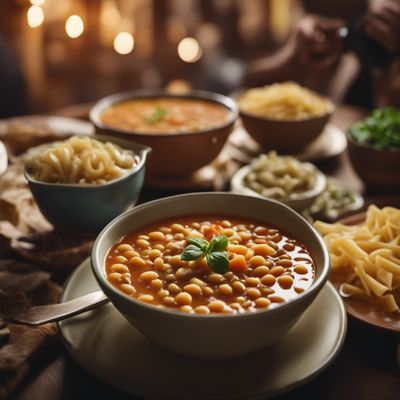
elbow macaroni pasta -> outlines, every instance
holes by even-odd
[[[252,162],[250,171],[244,178],[244,184],[251,189],[265,197],[280,199],[290,198],[295,199],[303,193],[313,188],[315,184],[316,180],[317,169],[311,163],[303,163],[290,156],[278,156],[276,152],[272,151],[267,154],[264,154]]]
[[[380,209],[373,205],[368,208],[365,223],[349,226],[338,223],[330,224],[318,221],[314,224],[318,231],[323,235],[331,256],[332,271],[343,274],[344,281],[339,289],[343,297],[353,296],[362,299],[371,299],[377,301],[386,312],[400,312],[400,210],[392,207],[387,207]]]
[[[307,89],[300,86],[293,82],[286,82],[284,83],[277,83],[259,88],[249,89],[239,98],[238,103],[241,110],[261,117],[265,117],[280,120],[301,120],[323,115],[331,111],[332,109],[331,103],[327,100]]]
[[[101,184],[119,177],[127,173],[136,163],[134,154],[130,151],[124,150],[109,142],[103,143],[97,140],[86,137],[79,137],[75,136],[63,142],[57,142],[52,146],[28,160],[27,166],[33,178],[42,181],[52,183]]]

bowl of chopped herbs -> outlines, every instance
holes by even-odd
[[[363,181],[367,189],[372,188],[387,189],[393,191],[400,191],[400,109],[392,107],[384,107],[376,109],[365,119],[357,122],[350,127],[347,134],[350,160],[355,170]]]

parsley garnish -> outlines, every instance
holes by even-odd
[[[164,118],[167,113],[167,111],[166,109],[161,107],[162,106],[157,106],[155,110],[149,115],[146,117],[146,121],[150,124],[152,124],[156,123],[160,121]]]
[[[363,120],[356,123],[350,127],[349,134],[352,139],[359,143],[372,146],[379,149],[394,150],[400,150],[400,110],[393,107],[384,107],[373,111],[372,115]]]

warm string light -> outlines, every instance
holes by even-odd
[[[43,11],[40,6],[36,5],[33,5],[28,9],[27,14],[27,22],[29,26],[29,27],[34,28],[41,26],[44,20],[44,15]]]
[[[191,37],[184,37],[179,43],[177,49],[179,57],[185,62],[189,63],[193,63],[199,60],[202,55],[202,49],[198,41]],[[131,33],[127,32],[120,32],[115,36],[113,44],[115,50],[118,54],[125,55],[130,53],[133,51],[135,43],[134,39]],[[28,25],[32,28],[36,28],[43,24],[44,20],[44,12],[40,6],[44,4],[46,0],[30,0],[32,5],[27,12],[27,19]],[[83,20],[79,15],[70,15],[66,21],[65,26],[66,34],[71,38],[77,38],[83,34],[85,28]]]
[[[84,30],[84,23],[81,17],[77,15],[72,15],[68,17],[68,18],[65,25],[65,29],[67,34],[70,38],[77,38],[83,34]]]
[[[191,37],[186,37],[180,41],[177,48],[179,57],[184,61],[188,63],[193,63],[197,61],[201,58],[202,54],[202,50],[198,41]]]
[[[123,55],[131,53],[134,47],[134,39],[132,35],[128,32],[121,32],[116,35],[116,36],[114,40],[114,48],[116,52]]]

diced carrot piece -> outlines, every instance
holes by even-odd
[[[247,268],[247,263],[245,257],[242,255],[237,255],[231,259],[230,262],[230,270],[233,272],[246,272]]]
[[[212,224],[209,229],[206,230],[204,234],[205,238],[210,241],[215,236],[219,236],[221,233],[222,229],[221,225],[217,224]]]

